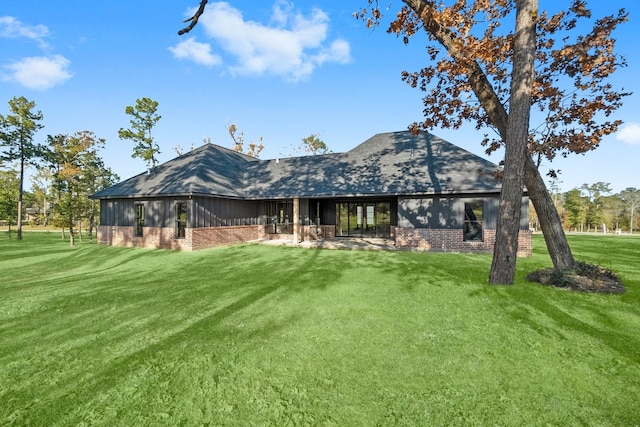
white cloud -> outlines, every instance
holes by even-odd
[[[197,42],[193,37],[179,43],[174,47],[170,47],[169,49],[177,59],[187,59],[206,66],[214,66],[219,64],[222,62],[220,56],[211,54],[211,47],[209,44]]]
[[[288,19],[292,12],[293,8],[293,4],[285,1],[277,1],[273,6],[272,11],[272,15],[271,20],[277,25],[282,26],[286,26]]]
[[[233,74],[258,76],[265,75],[277,75],[289,80],[297,81],[309,77],[317,66],[327,63],[347,63],[351,61],[349,44],[346,40],[338,39],[331,42],[327,42],[329,22],[328,14],[315,7],[307,16],[294,12],[292,4],[282,1],[277,1],[272,8],[271,25],[244,19],[242,13],[225,2],[215,2],[208,5],[204,15],[200,19],[200,23],[207,35],[213,38],[217,43],[234,61],[228,67]]]
[[[71,78],[72,74],[69,70],[70,61],[61,55],[23,57],[3,66],[2,80],[8,82],[15,82],[29,89],[45,90],[60,84]],[[34,41],[41,50],[49,51],[50,47],[45,40],[50,34],[48,28],[44,25],[28,25],[11,16],[0,16],[0,38],[19,38]]]
[[[43,40],[49,35],[49,31],[47,27],[43,25],[30,26],[25,24],[13,17],[9,16],[0,16],[0,37],[7,38],[25,38],[33,40],[37,42],[41,48],[48,48],[48,44]]]
[[[616,139],[623,142],[630,144],[640,144],[640,123],[629,123],[621,129],[616,135]]]
[[[45,90],[63,83],[73,76],[68,70],[71,61],[59,55],[45,57],[28,57],[15,62],[4,67],[10,71],[10,75],[3,79],[9,81],[14,81],[30,89],[41,90]]]

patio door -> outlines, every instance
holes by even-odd
[[[390,202],[343,202],[336,204],[336,236],[349,237],[377,237],[386,238],[390,237]]]

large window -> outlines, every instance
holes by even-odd
[[[135,224],[135,237],[142,237],[143,235],[144,222],[145,218],[144,205],[140,203],[135,204],[135,213],[136,217]]]
[[[464,234],[464,241],[483,241],[483,232],[482,228],[483,212],[483,201],[473,201],[465,203]]]
[[[175,209],[176,217],[175,234],[176,238],[185,238],[185,232],[187,224],[187,202],[179,201],[181,202],[176,202]]]
[[[390,202],[345,202],[343,203],[336,203],[336,236],[351,237],[379,237],[388,238],[390,235]]]

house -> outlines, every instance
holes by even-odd
[[[213,144],[207,144],[158,166],[152,171],[138,175],[91,196],[100,200],[100,224],[98,228],[98,241],[102,244],[195,250],[225,244],[265,239],[287,238],[297,242],[305,240],[378,237],[392,239],[398,248],[447,251],[493,251],[501,182],[495,176],[498,166],[436,136],[426,133],[415,135],[408,131],[377,134],[348,152],[270,160],[259,160]],[[522,215],[519,239],[519,255],[531,255],[531,234],[528,230],[528,196],[522,198]]]

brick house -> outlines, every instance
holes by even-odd
[[[397,248],[465,252],[469,251],[490,252],[493,248],[501,182],[493,176],[499,166],[426,132],[418,135],[406,131],[375,135],[348,152],[261,161],[213,144],[207,144],[91,196],[100,200],[100,223],[97,237],[101,244],[195,250],[219,245],[264,239],[286,238],[294,241],[349,238],[380,238],[393,239]],[[528,196],[523,196],[519,255],[531,255],[531,234],[528,230]]]

